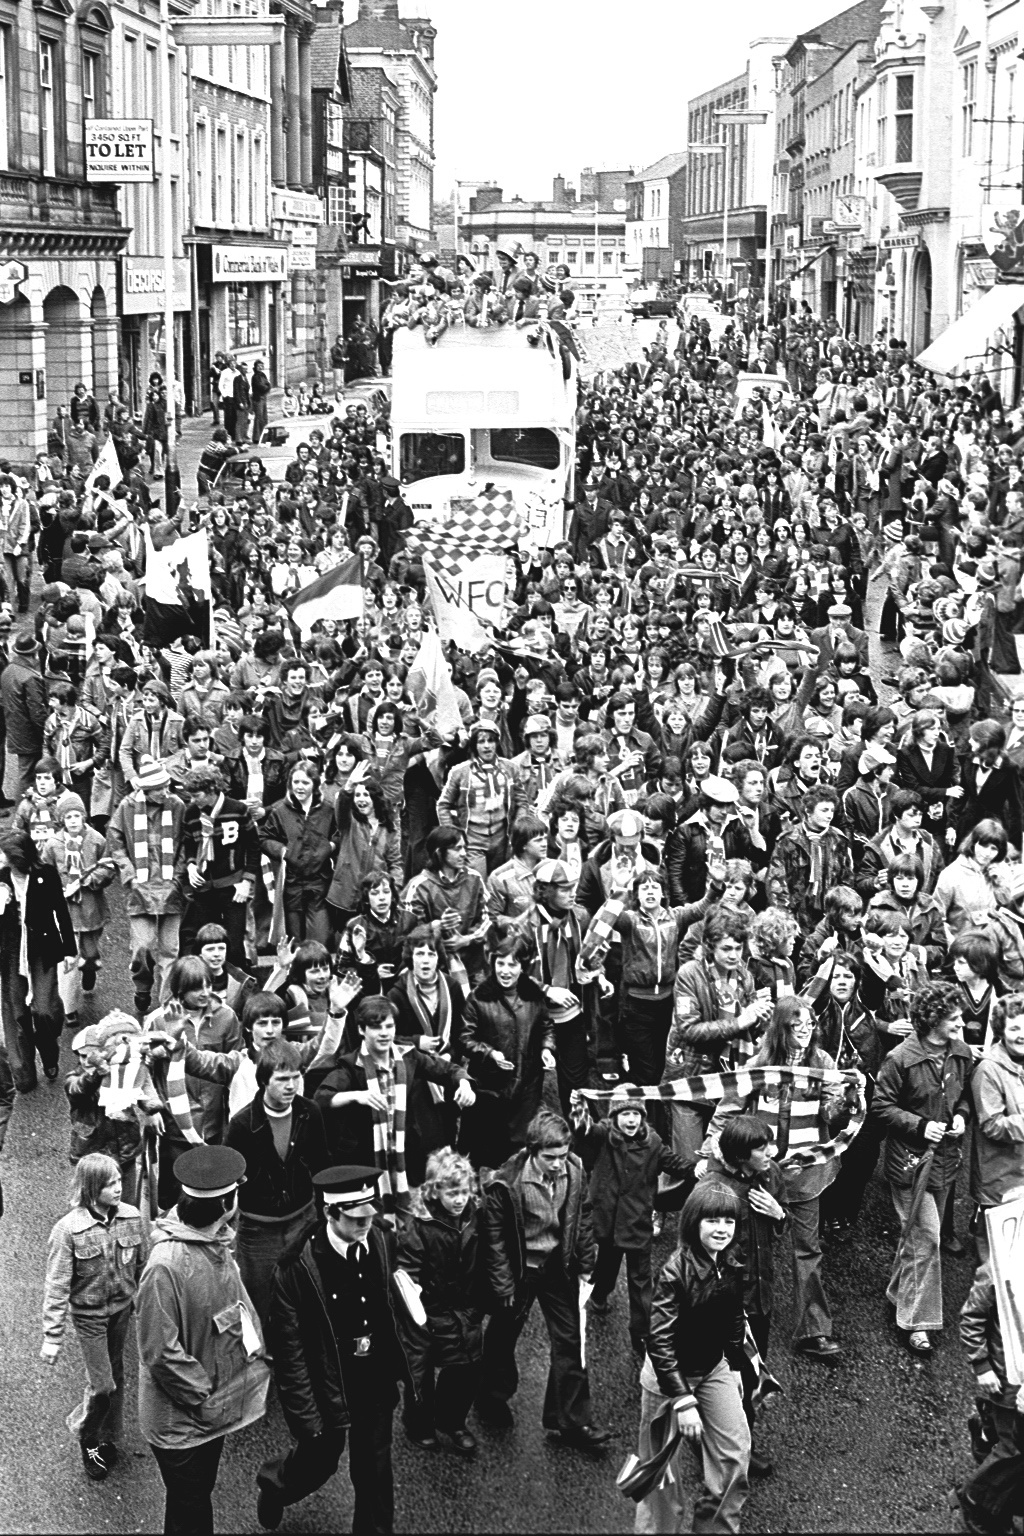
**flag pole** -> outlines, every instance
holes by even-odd
[[[176,442],[177,438],[176,363],[174,339],[174,253],[173,204],[171,182],[171,125],[172,77],[171,56],[172,38],[170,24],[169,0],[160,0],[160,45],[162,57],[161,190],[161,217],[163,248],[165,371],[167,438],[164,457],[165,517],[172,518],[176,510],[177,462]]]

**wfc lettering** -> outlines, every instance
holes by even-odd
[[[505,583],[503,579],[458,578],[450,579],[437,574],[436,578],[438,586],[443,596],[452,603],[480,613],[486,613],[502,609],[505,593]]]

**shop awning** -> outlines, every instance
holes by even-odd
[[[943,331],[915,360],[919,365],[938,374],[956,373],[985,357],[994,332],[1009,325],[1015,313],[1024,306],[1024,284],[997,284],[966,312]]]

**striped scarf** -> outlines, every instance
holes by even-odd
[[[190,1144],[202,1145],[202,1138],[195,1129],[187,1090],[184,1057],[153,1061],[152,1068],[155,1085],[181,1137]]]
[[[215,828],[216,818],[219,814],[224,804],[225,796],[221,791],[209,813],[201,815],[200,819],[202,834],[202,841],[197,860],[197,868],[201,874],[214,856]]]
[[[70,718],[61,722],[57,739],[57,757],[60,767],[64,784],[69,787],[73,787],[72,767],[75,761],[75,755],[72,740],[73,731],[82,719],[81,712],[76,708]]]
[[[828,1128],[815,1113],[815,1139],[794,1141],[790,1134],[788,1150],[779,1149],[778,1166],[782,1169],[800,1169],[824,1164],[842,1155],[862,1126],[866,1111],[863,1093],[864,1079],[855,1069],[846,1070],[800,1067],[752,1067],[741,1071],[686,1078],[633,1090],[630,1096],[669,1103],[684,1102],[703,1104],[715,1109],[721,1103],[742,1110],[754,1094],[764,1097],[766,1090],[787,1090],[791,1095],[794,1087],[829,1086],[857,1089],[857,1098],[847,1125],[830,1138]],[[608,1104],[618,1090],[580,1089],[581,1099]]]
[[[405,1144],[407,1071],[403,1058],[405,1052],[393,1047],[393,1096],[389,1096],[381,1086],[376,1065],[364,1050],[359,1052],[358,1063],[365,1071],[368,1088],[376,1088],[388,1102],[387,1110],[372,1110],[374,1129],[374,1161],[380,1173],[379,1189],[385,1218],[394,1224],[396,1209],[407,1204],[409,1187],[406,1175]]]
[[[436,1019],[431,1018],[410,967],[405,973],[405,989],[411,1007],[425,1035],[439,1038],[438,1054],[450,1059],[452,1009],[450,990],[446,978],[439,972],[437,976],[437,992],[438,1002]],[[444,1103],[444,1088],[439,1084],[429,1081],[428,1086],[432,1101],[436,1104]]]
[[[133,859],[136,871],[136,883],[141,884],[149,883],[150,875],[149,863],[148,810],[145,792],[140,790],[135,794]],[[172,807],[166,801],[161,808],[160,851],[161,863],[160,878],[169,884],[174,878],[175,846]]]
[[[66,860],[65,865],[65,874],[69,884],[75,880],[80,881],[83,873],[83,859],[82,852],[84,839],[82,835],[74,837],[65,832],[64,839]]]

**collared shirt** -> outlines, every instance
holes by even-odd
[[[527,1159],[521,1178],[524,1215],[524,1230],[528,1267],[540,1267],[559,1242],[561,1212],[565,1203],[568,1179],[566,1172],[549,1177],[545,1175],[532,1157]]]
[[[362,1254],[368,1255],[368,1240],[362,1239],[350,1242],[346,1242],[336,1235],[328,1221],[326,1228],[327,1239],[330,1245],[343,1259],[347,1259],[353,1249],[362,1250]]]

